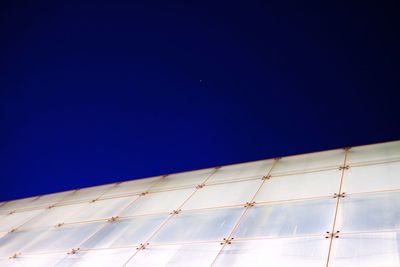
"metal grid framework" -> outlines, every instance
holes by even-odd
[[[0,266],[281,266],[323,267],[328,266],[400,266],[400,141],[391,142],[298,155],[205,169],[69,191],[0,203]]]

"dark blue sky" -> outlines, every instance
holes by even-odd
[[[395,139],[400,139],[400,59],[399,2],[390,0],[335,3],[301,3],[297,1],[223,2],[185,1],[174,3],[170,1],[154,2],[116,1],[74,4],[69,1],[50,1],[46,3],[34,1],[1,1],[0,18],[0,200],[4,200],[154,175],[271,157]]]

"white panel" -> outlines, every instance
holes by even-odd
[[[6,214],[12,211],[21,210],[26,209],[27,205],[29,205],[29,203],[34,202],[35,199],[38,199],[37,195],[36,197],[33,197],[9,201],[0,206],[0,214]]]
[[[243,241],[233,241],[231,245],[226,245],[213,266],[219,266],[223,267],[227,266],[232,267],[239,267],[243,266],[260,267],[270,266],[273,267],[291,267],[295,266],[302,267],[320,267],[325,266],[327,258],[329,245],[329,240],[327,240],[322,237],[311,237],[309,238],[290,238],[274,239]]]
[[[351,167],[345,170],[342,191],[346,192],[343,198],[332,198],[333,194],[338,192],[342,171],[338,167],[344,164],[345,150],[341,149],[286,157],[279,160],[264,160],[148,178],[33,197],[0,203],[0,266],[204,266],[265,266],[280,267],[291,266],[318,267],[326,266],[330,240],[325,238],[326,232],[332,229],[336,205],[339,203],[335,230],[340,231],[339,238],[333,239],[329,266],[375,267],[400,266],[400,141],[382,144],[356,147],[349,150],[346,163]],[[233,237],[232,243],[223,246],[219,243],[228,237]],[[248,208],[242,206],[247,202],[251,202],[254,197],[255,205]],[[135,249],[142,243],[148,243],[145,249]],[[271,173],[271,178],[264,181],[260,178]],[[74,254],[66,254],[73,249],[80,249]],[[112,217],[116,217],[115,221],[108,221]],[[16,253],[16,258],[8,258]],[[177,214],[170,215],[174,209]]]
[[[194,209],[235,205],[245,204],[247,202],[251,201],[251,200],[262,183],[261,179],[239,182],[205,186],[196,191],[196,192],[186,203],[181,209]]]
[[[258,161],[246,163],[224,166],[218,169],[216,173],[211,176],[207,182],[208,183],[217,183],[225,181],[243,180],[244,179],[261,177],[268,174],[273,164],[274,160],[261,160],[263,161]]]
[[[320,200],[292,202],[276,204],[258,205],[250,208],[237,229],[233,236],[242,238],[263,237],[270,237],[293,236],[315,234],[323,234],[332,228],[333,219],[336,203],[336,199],[329,199],[325,200]]]
[[[284,157],[279,160],[272,170],[272,175],[305,172],[319,170],[339,168],[344,162],[345,154],[345,149],[336,149],[338,150],[333,150],[321,152],[305,154],[293,156]]]
[[[188,267],[186,266],[195,267],[211,266],[212,263],[220,250],[222,246],[218,243],[202,243],[200,244],[174,245],[166,246],[149,246],[145,249],[140,251],[130,260],[126,266],[141,266],[145,267],[149,266],[154,267],[174,266]]]
[[[57,193],[44,195],[21,199],[7,202],[5,205],[0,207],[0,210],[23,210],[42,207],[46,207],[55,204],[72,193],[72,191],[65,191],[67,192],[63,192]]]
[[[140,197],[134,202],[125,210],[120,214],[123,216],[128,216],[145,214],[149,214],[171,212],[174,210],[179,208],[189,197],[195,190],[193,187],[188,189],[184,189],[167,191],[154,193],[150,193]]]
[[[128,197],[116,198],[104,200],[100,200],[86,204],[74,214],[65,221],[67,222],[75,222],[92,220],[107,219],[120,215],[121,211],[138,198],[138,196],[132,196]]]
[[[78,253],[69,255],[55,267],[67,267],[71,266],[76,267],[107,267],[114,266],[116,267],[121,266],[130,259],[133,254],[138,251],[134,248],[127,249],[107,249],[103,250],[83,251],[79,251]]]
[[[4,207],[7,202],[1,202],[0,205],[0,215],[7,214],[9,211],[5,208]]]
[[[241,214],[243,213],[244,208],[241,207],[237,208],[230,208],[199,211],[192,211],[182,212],[172,217],[161,229],[155,237],[150,240],[150,244],[159,243],[172,243],[181,242],[204,241],[216,241],[221,240],[229,235]]]
[[[33,201],[26,205],[27,206],[31,207],[35,206],[41,206],[52,205],[60,201],[71,194],[72,194],[72,191],[64,191],[66,192],[62,192],[56,193],[43,195],[38,198],[35,198],[34,201]]]
[[[67,254],[65,253],[50,253],[52,254],[48,254],[26,255],[19,255],[15,258],[5,260],[3,266],[1,260],[0,261],[0,266],[15,267],[29,267],[50,266],[54,266],[64,258],[65,258]]]
[[[20,226],[35,216],[39,214],[44,212],[45,211],[41,209],[39,210],[34,210],[21,212],[17,212],[3,216],[0,221],[0,232],[7,231],[18,228]]]
[[[261,202],[278,201],[292,199],[306,198],[322,196],[333,196],[333,194],[339,190],[339,186],[342,173],[338,168],[334,170],[322,171],[297,174],[285,176],[273,176],[263,184],[255,199],[256,203]]]
[[[23,248],[23,252],[33,253],[34,252],[42,252],[63,251],[67,251],[79,247],[80,244],[89,238],[95,233],[102,227],[107,223],[102,222],[100,223],[90,223],[78,224],[66,225],[59,227],[54,227],[40,235],[36,240],[27,246]]]
[[[21,210],[26,209],[27,205],[29,205],[29,203],[34,202],[37,198],[38,200],[38,196],[34,196],[36,197],[32,197],[21,199],[5,202],[1,207],[0,205],[0,214],[6,214],[10,212],[10,211]]]
[[[352,167],[345,171],[344,182],[344,192],[348,193],[367,192],[383,190],[400,189],[400,162],[392,162],[394,163],[389,163],[368,165],[364,166]]]
[[[400,228],[400,192],[394,192],[392,193],[384,193],[354,196],[347,196],[340,201],[337,223],[337,230],[344,232],[359,231],[388,230]]]
[[[215,172],[214,168],[210,169],[204,169],[195,171],[185,172],[173,174],[168,175],[163,178],[154,186],[149,191],[156,191],[174,188],[179,188],[192,186],[194,187],[199,184],[203,183],[209,176]]]
[[[6,217],[7,216],[9,215],[5,214],[0,214],[0,225],[1,225],[2,218]],[[1,230],[0,233],[2,232]],[[0,227],[1,227],[2,226],[0,226]]]
[[[76,190],[71,194],[70,194],[63,199],[58,203],[73,203],[78,202],[89,201],[94,200],[98,198],[103,194],[112,188],[116,186],[115,184],[107,184],[105,185],[92,187],[84,188]]]
[[[349,150],[347,160],[347,164],[353,165],[370,163],[373,162],[382,162],[396,160],[400,160],[400,141],[396,141],[394,142],[390,142],[378,144],[354,147]]]
[[[105,248],[127,246],[138,245],[147,241],[154,232],[160,227],[163,222],[167,219],[168,215],[154,215],[152,216],[140,216],[130,219],[118,220],[113,222],[109,222],[106,226],[95,234],[82,245],[83,248]]]
[[[113,187],[108,191],[102,195],[102,198],[106,197],[115,196],[123,196],[139,194],[147,191],[161,179],[161,175],[156,177],[146,178],[120,183]]]
[[[44,233],[45,230],[41,229],[33,229],[35,230],[25,231],[24,230],[13,232],[14,233],[9,233],[1,237],[0,238],[0,257],[9,257],[17,253],[21,252],[23,248],[36,240],[40,235]]]
[[[40,215],[41,216],[36,216],[25,223],[19,227],[25,229],[39,227],[46,227],[55,226],[61,223],[65,223],[65,220],[84,206],[88,203],[82,203],[80,204],[76,204],[60,206],[56,206],[49,209],[44,210]]]
[[[385,233],[351,235],[342,235],[338,238],[333,240],[331,254],[331,258],[329,266],[334,267],[345,267],[349,266],[356,267],[379,267],[400,266],[400,232],[387,232]]]

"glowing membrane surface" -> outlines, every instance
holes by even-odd
[[[369,267],[400,266],[400,141],[390,142],[269,159],[128,181],[10,201],[0,203],[0,267],[7,266],[173,266],[207,266],[338,267]]]

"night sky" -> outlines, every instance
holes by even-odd
[[[194,2],[111,1],[91,3],[64,1],[0,1],[0,201],[149,176],[313,151],[400,139],[400,1],[346,1],[342,3],[290,1]]]

